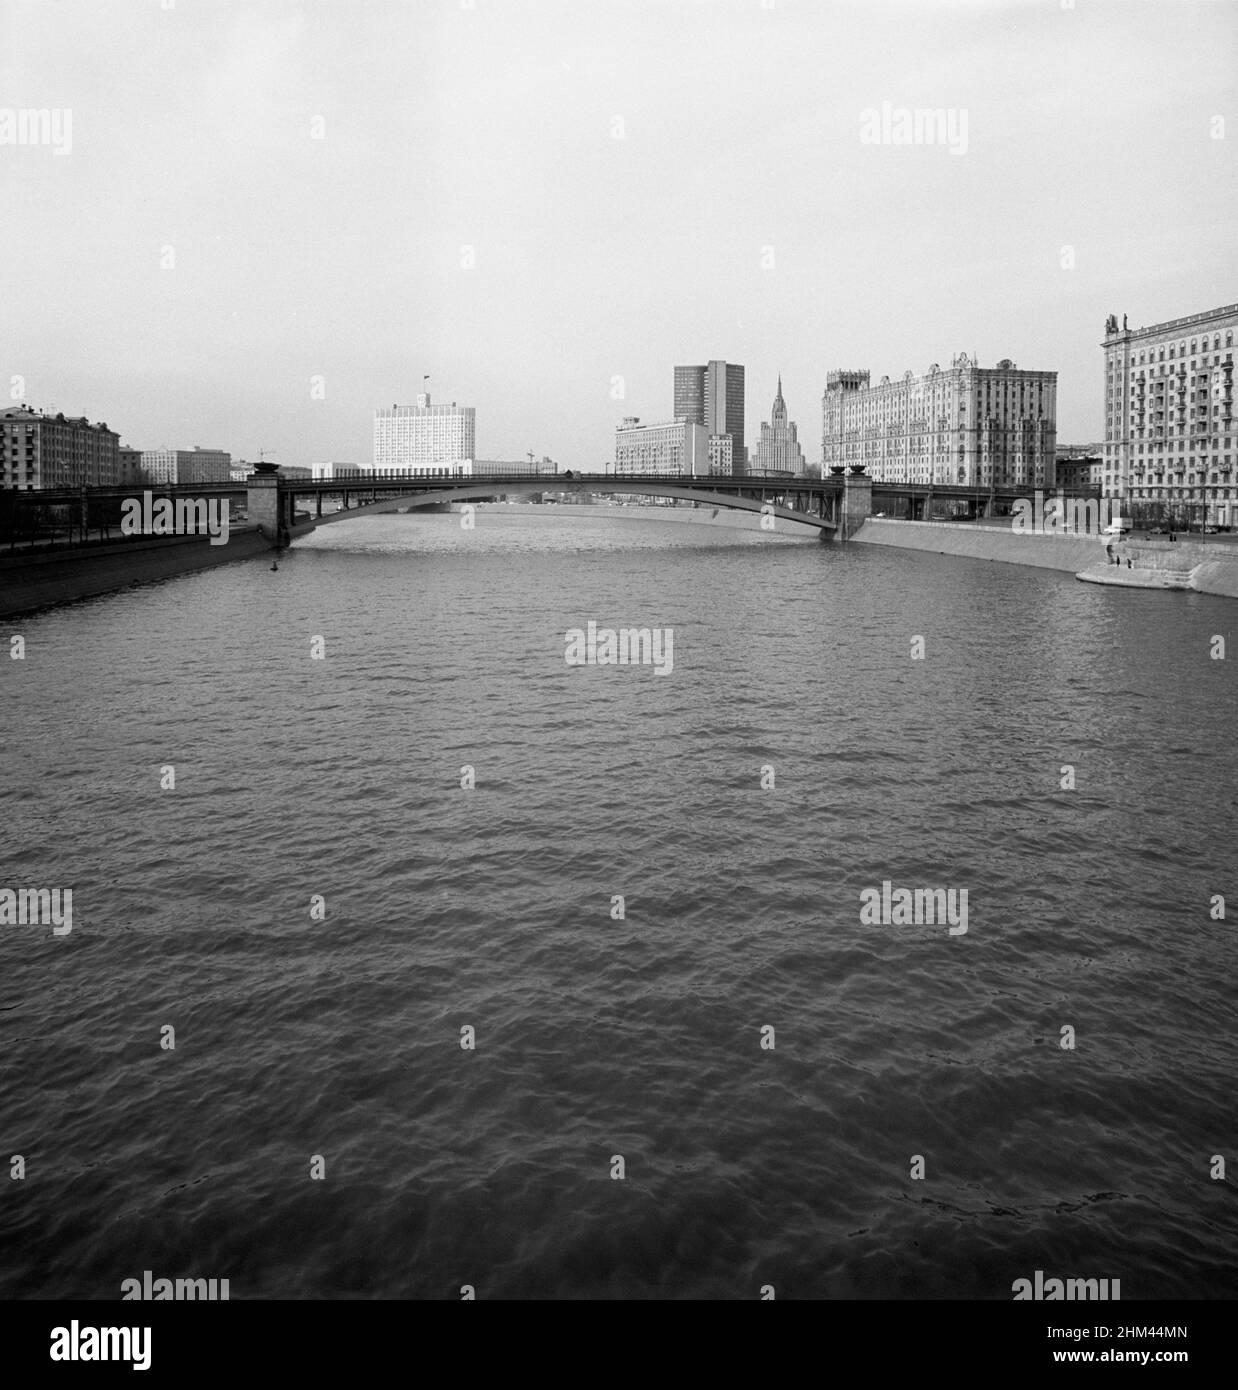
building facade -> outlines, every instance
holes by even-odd
[[[539,461],[527,458],[516,460],[472,460],[472,476],[497,475],[530,476],[553,475],[558,474],[558,464],[546,455]]]
[[[1070,491],[1101,490],[1103,474],[1103,443],[1076,445],[1058,445],[1056,449],[1056,485]]]
[[[673,416],[704,427],[709,435],[728,434],[732,442],[732,471],[740,475],[746,470],[747,456],[745,444],[745,367],[722,360],[714,360],[703,366],[675,366]]]
[[[1069,493],[1100,491],[1099,477],[1101,472],[1102,462],[1099,454],[1094,457],[1082,456],[1064,456],[1059,452],[1056,461],[1056,477],[1054,486],[1062,489]]]
[[[393,473],[418,472],[425,469],[449,467],[475,457],[475,408],[432,404],[429,393],[418,394],[416,407],[393,406],[390,410],[375,411],[373,442],[373,466],[375,470],[388,470]]]
[[[734,476],[734,441],[730,434],[710,434],[708,438],[708,471],[712,476]]]
[[[329,472],[313,472],[314,478],[359,480],[364,481],[412,477],[441,479],[455,477],[472,477],[474,470],[474,460],[464,459],[448,464],[410,466],[376,467],[370,464],[359,465],[333,464],[324,466]]]
[[[784,474],[799,476],[805,473],[806,465],[798,440],[797,427],[788,418],[779,375],[776,395],[773,403],[770,423],[762,422],[760,439],[749,469],[754,474]]]
[[[117,485],[127,487],[140,487],[145,479],[142,465],[142,451],[128,446],[119,446],[118,451],[117,476]]]
[[[84,417],[67,417],[62,414],[50,415],[21,406],[0,411],[0,485],[19,490],[112,486],[119,482],[119,436],[104,423],[92,424]]]
[[[638,417],[626,417],[616,431],[615,473],[619,475],[662,473],[695,476],[708,474],[710,470],[710,436],[702,424],[685,419],[646,424],[641,424]]]
[[[352,477],[364,472],[370,471],[370,465],[363,465],[359,463],[342,461],[332,461],[326,463],[313,465],[311,471],[313,479],[327,481],[337,478]]]
[[[141,458],[144,481],[150,485],[180,485],[231,481],[231,454],[225,451],[196,446],[191,450],[162,449],[142,451]]]
[[[1135,517],[1165,517],[1225,525],[1238,524],[1238,480],[1235,476],[1235,427],[1233,411],[1234,338],[1238,328],[1238,303],[1133,331],[1110,315],[1105,326],[1103,494],[1124,499]]]
[[[824,467],[864,464],[873,480],[992,486],[1053,487],[1056,437],[1056,371],[1021,371],[1007,358],[986,369],[962,352],[945,371],[935,363],[920,377],[908,371],[897,382],[885,377],[874,387],[868,371],[837,371],[829,374],[823,400],[822,446]]]

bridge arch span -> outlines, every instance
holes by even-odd
[[[696,502],[702,505],[765,514],[817,530],[824,538],[836,532],[838,523],[827,516],[729,492],[713,491],[703,487],[634,478],[616,479],[608,475],[601,481],[554,478],[554,485],[548,488],[547,477],[497,480],[465,479],[445,480],[441,485],[400,492],[314,519],[315,527],[366,515],[454,502],[477,501],[503,495],[525,496],[548,491],[575,491],[603,495],[623,494],[665,497]],[[338,491],[346,493],[387,491],[381,484],[360,486],[352,482],[342,482],[337,490],[324,483],[310,490],[292,485],[287,489],[292,496]],[[752,491],[762,491],[758,482],[754,481]],[[767,483],[765,491],[775,490]]]

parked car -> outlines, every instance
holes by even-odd
[[[1153,526],[1148,533],[1150,535],[1164,535],[1168,533],[1162,526]]]
[[[1131,525],[1129,521],[1117,517],[1104,528],[1102,535],[1109,537],[1122,537],[1131,534]]]

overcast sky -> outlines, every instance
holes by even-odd
[[[479,457],[553,456],[566,466],[601,467],[621,416],[670,417],[673,365],[721,357],[746,365],[748,445],[754,446],[779,373],[808,460],[820,460],[821,395],[828,370],[845,366],[895,376],[966,352],[1059,372],[1059,442],[1100,439],[1103,320],[1111,311],[1139,326],[1237,301],[1238,4],[1185,2],[887,3],[882,0],[247,0],[0,0],[0,107],[70,110],[71,148],[0,144],[0,384],[34,405],[105,420],[135,447],[211,445],[253,459],[262,447],[283,463],[370,462],[374,408],[411,402],[427,372],[434,397],[476,406]],[[954,111],[955,145],[865,143],[863,113],[883,106]]]

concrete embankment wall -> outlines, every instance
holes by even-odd
[[[1238,597],[1238,548],[1230,545],[1215,545],[1141,541],[1129,547],[1136,569],[1177,574],[1194,591],[1229,597]]]
[[[881,520],[869,519],[853,539],[858,542],[1048,568],[1075,574],[1097,567],[1106,568],[1107,539],[1054,534],[1019,534],[1005,527],[988,527],[975,524]],[[1113,541],[1115,552],[1132,563],[1132,570],[1122,570],[1136,581],[1141,571],[1173,572],[1181,576],[1184,586],[1197,592],[1238,598],[1238,547],[1145,539]],[[1113,583],[1120,583],[1115,566]]]
[[[1105,559],[1105,545],[1099,538],[1045,534],[1018,534],[1008,527],[979,526],[973,523],[952,523],[881,520],[869,518],[855,535],[853,542],[893,546],[901,548],[1027,565],[1075,573]]]
[[[270,553],[270,544],[254,527],[233,527],[226,545],[212,546],[206,538],[193,536],[135,538],[73,550],[35,554],[0,555],[0,617],[25,612],[51,604],[117,591],[135,582],[156,580]]]
[[[1234,560],[1219,561],[1213,560],[1201,563],[1193,572],[1191,578],[1191,588],[1200,592],[1238,599],[1238,563]]]
[[[1121,553],[1132,558],[1135,565],[1142,568],[1186,573],[1205,561],[1227,563],[1223,560],[1217,561],[1218,548],[1187,542],[1173,542],[1140,538],[1136,540],[1122,542]]]

